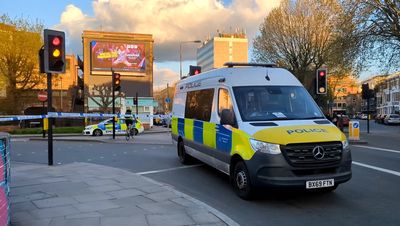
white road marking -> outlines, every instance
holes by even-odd
[[[136,174],[140,175],[154,174],[156,173],[172,171],[182,169],[192,168],[201,166],[204,164],[195,164],[197,165],[185,166],[177,167],[165,169],[160,170],[148,171],[140,172]]]
[[[400,154],[400,151],[396,150],[388,149],[384,148],[374,147],[362,145],[350,145],[356,147],[365,148],[377,150],[389,152]]]
[[[391,174],[396,176],[400,176],[400,172],[392,170],[387,169],[374,166],[358,162],[353,161],[352,163],[356,165],[372,169],[383,172]]]

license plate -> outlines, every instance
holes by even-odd
[[[323,187],[333,187],[334,185],[334,179],[328,179],[324,180],[318,180],[310,181],[306,181],[306,189],[325,188]]]

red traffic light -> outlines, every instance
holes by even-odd
[[[195,70],[194,73],[194,75],[196,75],[200,73],[200,71],[199,70]]]
[[[56,37],[53,38],[52,43],[54,46],[57,46],[61,44],[61,42],[60,38],[56,36]]]
[[[320,71],[319,73],[319,77],[320,75],[321,77],[326,75],[325,72],[326,71]]]

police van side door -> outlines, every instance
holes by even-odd
[[[216,123],[216,150],[215,157],[220,161],[216,161],[216,164],[219,169],[226,172],[229,172],[229,168],[230,156],[232,144],[232,127],[235,127],[235,120],[233,108],[232,99],[228,88],[224,87],[218,87],[217,91],[216,100]],[[230,113],[232,118],[232,125],[225,124],[225,125],[221,124],[221,117],[223,113]]]

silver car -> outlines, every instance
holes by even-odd
[[[393,124],[400,124],[400,115],[398,114],[388,114],[384,119],[384,124],[388,124],[386,125]]]

